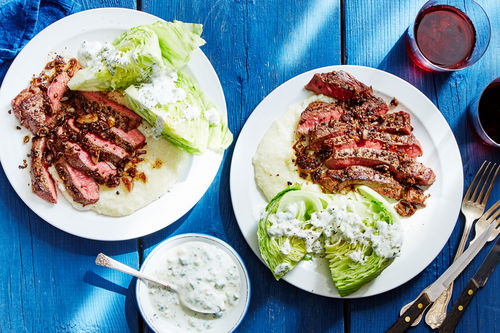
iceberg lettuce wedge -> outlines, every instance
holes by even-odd
[[[273,198],[266,208],[264,217],[259,220],[258,234],[259,244],[262,256],[277,279],[282,277],[309,254],[312,246],[308,246],[304,231],[316,231],[315,238],[324,250],[325,257],[328,261],[332,280],[341,296],[348,296],[378,276],[384,269],[390,265],[399,253],[402,244],[400,224],[397,214],[387,201],[373,190],[365,186],[359,186],[355,192],[350,192],[344,195],[319,193],[300,190],[296,185],[283,191]],[[290,224],[287,213],[300,222],[296,225]],[[289,232],[298,225],[299,229]],[[287,231],[280,234],[280,228]]]
[[[171,22],[158,22],[148,25],[143,25],[132,28],[110,43],[106,43],[97,47],[83,48],[83,54],[79,54],[79,60],[83,62],[84,68],[76,73],[74,77],[68,83],[69,88],[73,90],[101,91],[106,90],[123,90],[131,85],[140,83],[149,79],[155,66],[169,72],[179,70],[187,64],[194,50],[206,42],[200,37],[203,28],[200,24],[184,23],[179,21]]]
[[[194,80],[184,73],[179,72],[175,81],[175,89],[181,90],[183,98],[165,103],[150,102],[143,90],[148,88],[149,83],[129,86],[124,92],[129,106],[138,114],[152,125],[163,137],[191,154],[201,154],[208,148],[217,151],[223,151],[232,141],[232,136],[221,114],[206,99],[203,93]],[[219,120],[218,124],[212,125],[205,115],[208,110],[216,112]]]
[[[267,206],[265,216],[260,219],[257,233],[261,254],[277,281],[282,277],[304,258],[307,253],[307,240],[303,235],[310,235],[309,241],[316,241],[322,232],[307,222],[313,212],[322,208],[322,202],[315,196],[306,191],[299,191],[300,187],[296,186],[284,190],[276,195]],[[271,228],[276,227],[276,223],[280,223],[276,217],[281,213],[281,218],[294,218],[297,223],[298,232],[296,236],[289,237],[280,235],[279,230],[271,232]]]

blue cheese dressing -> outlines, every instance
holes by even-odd
[[[150,300],[159,317],[163,317],[178,328],[179,332],[203,331],[212,328],[213,322],[219,319],[234,308],[239,300],[241,278],[235,262],[227,253],[215,246],[200,241],[193,241],[184,243],[166,251],[164,265],[155,272],[156,277],[175,286],[179,292],[186,296],[187,302],[196,306],[213,311],[215,314],[201,314],[188,309],[180,304],[177,294],[154,284],[148,284]]]

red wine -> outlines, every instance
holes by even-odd
[[[429,8],[420,13],[417,17],[415,23],[415,38],[419,49],[425,58],[437,66],[449,68],[455,68],[459,67],[468,61],[473,51],[476,40],[475,28],[469,18],[461,11],[454,7],[446,5],[438,5]]]
[[[486,88],[482,94],[479,102],[478,111],[479,120],[484,130],[489,137],[494,141],[500,145],[500,98],[499,100],[500,92],[500,82],[494,82]]]

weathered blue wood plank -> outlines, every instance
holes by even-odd
[[[87,240],[67,234],[53,227],[34,214],[18,197],[10,185],[4,173],[0,170],[0,258],[3,263],[0,272],[3,281],[0,285],[0,315],[3,319],[0,323],[0,332],[71,332],[138,331],[139,324],[135,301],[129,290],[130,278],[120,273],[98,268],[94,265],[95,256],[101,251],[109,254],[133,266],[138,266],[137,242],[135,240],[126,242],[101,242]],[[97,2],[84,2],[84,8],[106,6],[122,6],[135,8],[135,1],[101,1]]]
[[[425,93],[439,108],[452,128],[460,148],[465,176],[466,188],[484,158],[499,162],[499,152],[482,145],[471,131],[466,115],[466,108],[472,98],[478,94],[488,82],[500,74],[499,66],[498,37],[494,32],[499,28],[498,4],[493,1],[483,1],[492,22],[493,39],[485,56],[475,65],[463,71],[447,74],[427,73],[417,68],[409,59],[404,48],[404,32],[425,1],[411,2],[401,2],[385,1],[378,2],[346,1],[345,13],[346,21],[346,52],[348,64],[357,64],[380,68],[403,78]],[[402,305],[415,298],[422,288],[433,282],[450,264],[455,252],[462,232],[463,218],[460,217],[449,241],[436,259],[418,276],[401,287],[380,296],[351,302],[351,328],[352,332],[371,331],[381,331],[389,327],[395,319]],[[478,331],[493,332],[497,324],[493,318],[498,318],[500,303],[492,295],[500,286],[500,279],[493,277],[485,288],[476,298],[457,328],[457,332],[465,332]],[[456,283],[455,295],[459,293],[467,281],[477,268],[486,254],[485,249]],[[499,184],[489,200],[489,206],[500,198]],[[415,331],[431,331],[425,324],[420,324]]]
[[[284,2],[274,1],[220,1],[216,2],[194,1],[171,1],[167,4],[144,0],[142,9],[168,20],[176,19],[204,23],[204,36],[208,44],[201,48],[211,61],[220,78],[224,91],[228,108],[229,125],[236,137],[247,118],[259,102],[278,85],[300,73],[316,67],[340,63],[340,14],[338,1],[321,2],[317,1]],[[250,309],[239,330],[243,332],[302,332],[343,331],[343,302],[309,294],[282,282],[276,282],[268,270],[250,250],[240,232],[233,214],[229,191],[229,172],[232,147],[227,151],[223,166],[209,190],[196,206],[179,222],[154,235],[144,238],[145,256],[161,240],[173,234],[189,232],[200,232],[214,235],[226,241],[240,253],[248,268],[253,288]]]

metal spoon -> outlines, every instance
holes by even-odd
[[[177,288],[165,282],[159,280],[153,277],[147,275],[109,257],[102,253],[99,253],[96,258],[95,262],[97,265],[106,267],[131,275],[140,279],[148,281],[159,285],[165,287],[170,291],[175,292],[178,296],[180,303],[187,308],[191,310],[199,313],[208,314],[212,314],[220,311],[213,309],[207,309],[199,307],[195,304],[191,304],[186,298],[184,294],[178,291]]]

